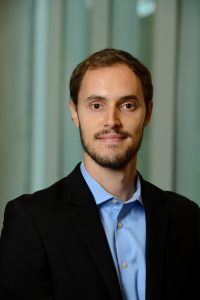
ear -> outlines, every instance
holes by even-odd
[[[79,127],[79,120],[77,111],[77,107],[72,100],[71,100],[69,104],[70,108],[70,109],[72,120],[76,127]]]
[[[146,114],[144,124],[145,127],[148,125],[151,119],[153,108],[153,101],[151,100],[148,104],[147,111],[146,109]]]

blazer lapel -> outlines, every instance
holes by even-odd
[[[154,187],[154,189],[149,183],[142,181],[142,196],[145,208],[146,216],[147,239],[146,250],[146,289],[146,300],[157,300],[161,299],[161,291],[163,279],[163,272],[165,257],[165,247],[167,231],[168,223],[168,213],[165,204],[164,194],[158,189]]]
[[[70,203],[73,208],[71,211],[71,216],[74,222],[74,224],[78,229],[98,269],[101,274],[104,281],[107,287],[110,292],[112,299],[118,300],[122,300],[120,288],[115,268],[111,254],[104,231],[95,202],[92,195],[81,174],[79,164],[67,179],[69,179],[68,192],[68,198],[70,198]]]

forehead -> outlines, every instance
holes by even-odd
[[[104,90],[120,91],[121,90],[131,90],[136,92],[142,91],[142,87],[141,82],[138,76],[125,64],[118,64],[110,66],[102,67],[95,69],[91,69],[87,70],[82,80],[79,93],[81,93],[84,91],[94,90],[95,92],[95,89]]]

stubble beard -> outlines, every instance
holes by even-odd
[[[86,139],[82,130],[81,127],[79,129],[82,146],[85,152],[98,164],[103,167],[108,168],[115,170],[119,170],[124,168],[137,154],[141,146],[142,141],[143,137],[143,130],[142,128],[141,133],[137,139],[129,146],[123,151],[125,152],[120,153],[117,145],[107,145],[107,149],[111,152],[112,152],[112,156],[110,153],[109,155],[98,153],[91,144],[87,143]],[[133,136],[128,133],[123,133],[126,134],[131,137]],[[117,133],[119,133],[118,130]]]

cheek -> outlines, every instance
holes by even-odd
[[[84,137],[88,138],[93,135],[94,135],[94,131],[95,127],[92,121],[90,120],[87,119],[89,118],[84,118],[80,116],[79,119],[79,124],[82,134],[83,136],[84,134]]]
[[[86,131],[87,134],[93,133],[99,130],[100,126],[99,116],[94,116],[94,114],[85,113],[84,114],[82,110],[81,113],[78,113],[79,121],[80,125],[82,129],[82,131]]]
[[[134,115],[128,123],[126,119],[127,128],[126,126],[127,130],[128,130],[136,134],[136,133],[140,133],[143,129],[144,128],[145,116],[139,116],[135,115],[135,117]]]

